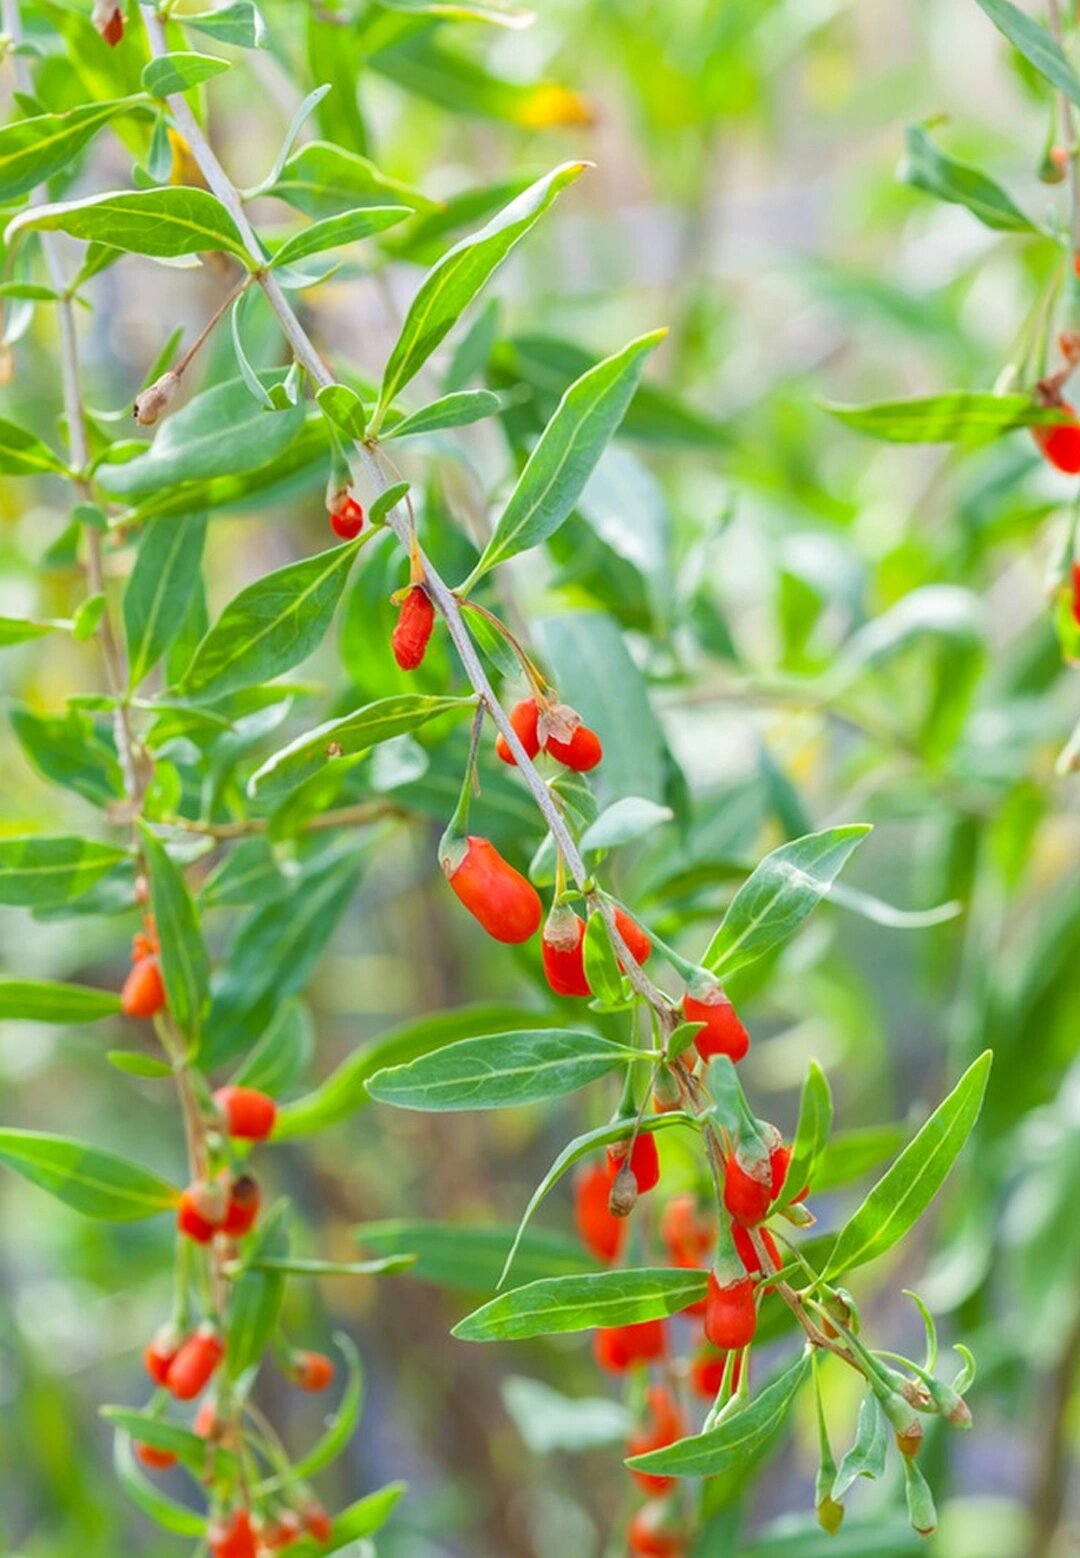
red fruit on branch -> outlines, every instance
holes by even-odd
[[[218,1416],[216,1399],[209,1395],[201,1404],[192,1423],[192,1429],[195,1434],[204,1439],[209,1439],[217,1437],[221,1425]]]
[[[735,1063],[744,1058],[750,1047],[750,1037],[720,985],[716,984],[714,988],[707,988],[703,994],[695,996],[688,991],[681,1002],[685,1021],[706,1024],[695,1036],[694,1043],[700,1057],[706,1062],[715,1056],[726,1055]]]
[[[176,1464],[178,1458],[176,1454],[172,1451],[137,1441],[134,1446],[136,1455],[142,1464],[152,1469],[159,1470],[168,1470]]]
[[[302,1518],[306,1532],[318,1542],[324,1545],[330,1542],[333,1532],[333,1524],[330,1517],[322,1506],[313,1503],[308,1505],[302,1513]]]
[[[598,766],[603,756],[602,744],[594,731],[582,724],[577,726],[568,742],[549,737],[545,750],[565,766],[577,772],[588,772]]]
[[[227,1196],[224,1186],[200,1181],[189,1186],[181,1195],[177,1211],[177,1227],[180,1232],[197,1243],[208,1244],[217,1232],[222,1229],[227,1213]]]
[[[203,1325],[183,1343],[169,1368],[166,1383],[175,1398],[181,1400],[192,1400],[199,1395],[209,1382],[224,1357],[224,1344],[213,1326]]]
[[[537,727],[539,715],[538,707],[534,698],[529,698],[518,703],[510,712],[509,720],[528,757],[533,760],[539,753],[540,747]],[[516,760],[504,736],[499,732],[495,744],[496,752],[502,761],[512,766],[516,766]]]
[[[544,971],[550,986],[555,993],[563,996],[588,997],[592,993],[584,969],[584,947],[585,925],[578,915],[568,908],[560,908],[552,911],[545,925],[541,946]]]
[[[170,1367],[181,1345],[183,1340],[172,1325],[161,1328],[147,1345],[143,1354],[144,1365],[148,1375],[158,1386],[166,1385]]]
[[[687,1551],[686,1540],[672,1524],[672,1516],[664,1502],[656,1501],[647,1504],[632,1518],[628,1529],[627,1538],[629,1549],[634,1558],[681,1558]]]
[[[673,1265],[688,1268],[696,1267],[703,1261],[711,1248],[715,1238],[715,1229],[712,1219],[704,1217],[699,1210],[696,1197],[690,1193],[679,1193],[668,1200],[661,1215],[659,1232],[662,1242]]]
[[[304,1535],[304,1528],[299,1516],[294,1511],[286,1510],[278,1518],[265,1527],[261,1535],[261,1540],[264,1547],[272,1552],[284,1549],[298,1541]]]
[[[667,1348],[666,1326],[663,1320],[655,1319],[634,1324],[598,1329],[594,1336],[594,1357],[599,1367],[608,1372],[623,1373],[635,1366],[657,1361],[665,1356]]]
[[[771,1159],[743,1164],[736,1151],[729,1154],[725,1161],[724,1204],[735,1222],[747,1227],[755,1227],[764,1220],[774,1196],[772,1185]]]
[[[574,1184],[575,1221],[582,1242],[599,1261],[610,1265],[620,1254],[627,1232],[627,1223],[611,1213],[609,1207],[610,1181],[606,1168],[595,1163],[578,1175]]]
[[[336,494],[329,509],[329,516],[331,527],[335,534],[343,540],[352,540],[361,532],[364,522],[364,509],[346,490]]]
[[[1031,431],[1034,441],[1048,462],[1064,473],[1072,475],[1080,474],[1080,423],[1073,408],[1068,402],[1060,401],[1058,409],[1067,414],[1069,420],[1053,425],[1032,426]]]
[[[123,1013],[130,1017],[145,1019],[155,1017],[165,1006],[165,992],[159,962],[156,956],[148,955],[139,958],[133,965],[124,983],[121,993],[121,1004]]]
[[[273,1131],[277,1111],[275,1101],[264,1093],[255,1089],[239,1086],[227,1086],[215,1091],[213,1101],[222,1118],[226,1133],[233,1138],[260,1141],[266,1139]]]
[[[417,669],[423,661],[435,622],[435,609],[425,589],[419,585],[413,585],[406,594],[400,608],[398,620],[392,634],[391,645],[394,658],[401,669],[409,671]]]
[[[449,849],[441,861],[451,887],[461,902],[495,940],[509,944],[521,943],[531,938],[539,927],[543,912],[540,898],[530,883],[502,857],[489,840],[476,836],[470,836]]]
[[[647,1392],[648,1421],[630,1435],[627,1447],[628,1456],[640,1455],[669,1446],[685,1436],[687,1430],[671,1392],[665,1385],[652,1385]],[[638,1486],[647,1493],[657,1495],[665,1493],[674,1485],[675,1479],[669,1476],[647,1473],[631,1468],[631,1474]]]
[[[724,1351],[735,1350],[749,1345],[755,1333],[757,1320],[753,1281],[747,1275],[722,1285],[712,1270],[708,1279],[704,1328],[706,1336],[713,1345]]]
[[[728,1354],[707,1343],[691,1362],[689,1381],[695,1393],[707,1399],[715,1399],[722,1385]],[[735,1360],[731,1373],[730,1385],[733,1390],[738,1388],[742,1371],[742,1357]]]
[[[208,1532],[208,1545],[211,1558],[258,1558],[258,1541],[247,1510],[239,1509],[226,1519],[213,1522]]]
[[[652,946],[648,936],[624,910],[616,908],[614,915],[616,926],[628,950],[636,963],[640,966],[646,963],[651,954]],[[627,972],[620,959],[618,966],[621,972]]]
[[[643,1194],[654,1188],[660,1180],[660,1168],[657,1145],[653,1133],[639,1133],[629,1153],[628,1166],[636,1181],[638,1193]],[[608,1176],[612,1181],[627,1162],[627,1142],[609,1145],[607,1149]]]
[[[261,1195],[258,1183],[251,1174],[243,1174],[234,1179],[231,1185],[224,1219],[220,1232],[238,1239],[248,1233],[256,1221],[260,1207]]]
[[[92,23],[106,43],[111,47],[115,47],[123,40],[125,25],[125,17],[121,0],[95,0],[91,16]]]
[[[294,1354],[289,1363],[288,1376],[298,1388],[313,1393],[320,1392],[329,1387],[333,1380],[335,1372],[333,1361],[325,1355],[314,1351],[305,1351]]]
[[[754,1243],[750,1230],[734,1222],[732,1232],[735,1247],[748,1273],[762,1272],[764,1268]],[[783,1264],[782,1257],[774,1239],[766,1227],[756,1230],[775,1269],[780,1269]],[[765,1292],[771,1292],[772,1288],[766,1288]]]

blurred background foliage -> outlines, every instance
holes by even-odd
[[[241,186],[263,178],[303,91],[333,81],[315,128],[449,206],[387,235],[373,271],[351,262],[304,300],[318,340],[374,380],[424,264],[544,167],[580,155],[596,164],[530,239],[438,363],[444,387],[481,382],[508,393],[501,421],[402,447],[434,556],[456,575],[556,397],[587,360],[660,323],[671,329],[615,446],[546,556],[506,568],[510,613],[606,746],[599,799],[645,795],[671,815],[607,863],[616,891],[662,933],[699,952],[742,875],[767,847],[834,821],[876,823],[842,894],[791,944],[731,987],[756,1040],[745,1075],[757,1107],[789,1129],[807,1056],[829,1071],[844,1132],[918,1118],[982,1047],[997,1051],[985,1113],[965,1160],[916,1237],[857,1283],[875,1331],[915,1344],[919,1317],[898,1291],[911,1283],[979,1356],[974,1435],[927,1445],[943,1525],[925,1549],[949,1558],[1028,1558],[1070,1551],[1077,1527],[1074,1392],[1080,1346],[1080,1068],[1080,899],[1075,781],[1053,771],[1080,701],[1054,634],[1043,587],[1071,494],[1020,432],[974,453],[872,444],[830,420],[820,404],[992,385],[1048,263],[1047,245],[996,233],[894,181],[906,122],[948,111],[947,146],[992,168],[1037,213],[1051,198],[1036,177],[1051,112],[1045,97],[967,0],[903,7],[822,0],[546,0],[529,31],[417,15],[423,5],[268,0],[270,49],[206,89],[214,141]],[[613,1553],[629,1492],[615,1444],[571,1458],[555,1407],[515,1380],[524,1375],[576,1398],[604,1395],[582,1337],[482,1350],[448,1339],[481,1269],[451,1240],[435,1285],[412,1276],[292,1287],[289,1329],[314,1339],[346,1328],[367,1361],[365,1425],[324,1488],[330,1503],[402,1474],[413,1491],[378,1542],[383,1558]],[[97,1405],[140,1395],[139,1345],[167,1310],[168,1228],[90,1226],[8,1176],[0,1182],[0,1549],[29,1558],[175,1553],[118,1495]],[[364,1043],[469,1002],[553,1009],[535,947],[496,949],[454,906],[433,857],[463,763],[463,734],[423,737],[355,781],[402,806],[360,844],[360,879],[304,1000],[316,1046],[298,1093]],[[403,1218],[510,1227],[561,1144],[612,1107],[602,1088],[553,1109],[427,1118],[368,1105],[323,1135],[266,1155],[264,1170],[310,1222],[310,1253],[354,1254],[356,1224]],[[170,1091],[105,1066],[101,1032],[4,1025],[0,1037],[4,1121],[95,1139],[177,1176],[183,1149]],[[197,272],[124,264],[97,277],[81,331],[88,404],[121,417],[175,324],[193,334],[220,299],[224,282],[211,261]],[[808,1520],[815,1432],[809,1404],[746,1509],[735,1502],[701,1542],[701,1553],[902,1555],[916,1550],[893,1482],[857,1495],[848,1530],[830,1545]],[[323,539],[325,466],[316,457],[216,510],[208,544],[211,605]],[[68,616],[81,600],[64,495],[55,485],[0,485],[3,611]],[[404,569],[387,537],[364,554],[335,637],[304,672],[332,713],[394,688],[387,598]],[[0,935],[10,971],[119,986],[134,917],[87,914],[58,922],[5,910]],[[3,653],[4,699],[52,715],[101,684],[93,652],[59,635]],[[47,788],[4,723],[5,832],[94,830],[97,821],[75,793]],[[40,309],[16,341],[2,409],[49,437],[59,410],[51,318]],[[114,90],[77,6],[26,6],[68,30],[69,51],[42,66],[38,85],[53,106]],[[520,865],[541,839],[515,777],[487,762],[477,821]],[[290,1442],[311,1435],[321,1411],[267,1377],[262,1398]],[[106,135],[67,189],[125,184],[132,150]],[[223,891],[207,923],[219,959],[253,897]],[[247,312],[250,355],[269,364],[280,347],[256,305]],[[457,674],[442,642],[419,673],[424,689],[443,690]],[[227,332],[214,339],[203,382],[235,373]],[[691,1176],[674,1131],[660,1142],[669,1184]],[[565,1183],[540,1218],[565,1236],[571,1224]],[[856,1397],[830,1376],[838,1422],[850,1422]],[[305,860],[288,838],[274,845],[278,867]],[[249,861],[273,872],[267,843]]]

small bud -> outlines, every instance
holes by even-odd
[[[637,1180],[629,1165],[625,1165],[620,1169],[612,1182],[609,1197],[609,1208],[613,1216],[624,1218],[630,1216],[636,1205],[639,1193]]]
[[[175,397],[180,384],[180,376],[170,369],[139,394],[134,401],[133,412],[136,421],[142,426],[153,426]]]
[[[918,1410],[923,1412],[937,1410],[931,1393],[921,1381],[904,1379],[900,1389],[901,1393],[906,1401]]]

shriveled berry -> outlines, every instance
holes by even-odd
[[[687,992],[681,1001],[685,1021],[706,1024],[695,1036],[694,1043],[699,1055],[705,1062],[718,1055],[726,1055],[734,1062],[740,1061],[749,1050],[751,1038],[721,987],[718,985],[697,998]]]
[[[582,724],[577,726],[569,740],[564,742],[549,736],[545,750],[565,766],[577,772],[588,772],[598,766],[603,756],[602,744],[594,731]]]
[[[651,954],[652,948],[650,939],[631,917],[621,909],[616,909],[614,917],[619,932],[635,962],[640,966],[646,963]],[[620,959],[618,966],[621,972],[626,972],[625,968]]]
[[[441,863],[456,896],[495,940],[511,945],[529,940],[539,927],[543,912],[541,900],[532,885],[502,857],[490,840],[470,835],[464,842],[464,853],[455,848]]]
[[[419,667],[423,660],[435,623],[435,609],[423,586],[415,585],[410,588],[401,605],[398,620],[392,634],[391,645],[394,658],[401,669],[411,671]]]
[[[138,1459],[149,1468],[157,1470],[168,1470],[177,1463],[177,1455],[172,1451],[144,1443],[136,1443],[134,1447]]]
[[[509,720],[527,756],[532,759],[538,755],[540,748],[537,725],[539,716],[538,706],[534,698],[529,698],[518,703],[510,712]],[[516,760],[504,736],[500,733],[497,737],[495,745],[497,755],[503,762],[516,767]]]
[[[214,1103],[222,1117],[227,1135],[234,1138],[257,1141],[266,1139],[273,1131],[277,1111],[275,1101],[260,1090],[239,1086],[226,1086],[216,1091],[213,1096]]]
[[[124,983],[121,993],[121,1003],[124,1014],[130,1017],[145,1019],[152,1018],[162,1010],[165,1004],[165,991],[158,957],[148,955],[140,958],[134,963]]]
[[[670,1390],[664,1385],[652,1385],[647,1392],[647,1421],[630,1435],[627,1447],[628,1456],[640,1455],[669,1446],[686,1435],[686,1427]],[[658,1495],[668,1491],[674,1485],[675,1479],[668,1476],[647,1473],[631,1468],[631,1474],[638,1485],[646,1493]]]
[[[1066,474],[1080,474],[1080,423],[1073,408],[1069,403],[1062,401],[1059,409],[1068,415],[1069,420],[1054,425],[1032,426],[1031,431],[1035,443],[1049,463]]]
[[[660,1177],[660,1168],[657,1145],[653,1134],[641,1132],[637,1137],[629,1154],[629,1168],[637,1184],[638,1194],[645,1194],[656,1186]],[[627,1142],[611,1144],[607,1149],[608,1175],[613,1179],[627,1161]]]
[[[261,1195],[258,1183],[251,1174],[242,1174],[232,1181],[224,1221],[220,1231],[237,1239],[249,1232],[256,1220],[260,1209]]]
[[[583,1243],[599,1261],[609,1264],[617,1258],[625,1241],[627,1230],[626,1222],[612,1215],[609,1208],[610,1180],[605,1167],[594,1163],[575,1178],[574,1191],[575,1223]]]
[[[160,1329],[145,1348],[143,1355],[144,1365],[149,1376],[158,1385],[165,1385],[170,1367],[182,1343],[182,1339],[171,1325]]]
[[[554,911],[546,924],[542,940],[542,962],[549,985],[556,994],[575,997],[588,997],[591,993],[584,968],[584,949],[585,923],[571,910],[566,908]]]
[[[258,1542],[247,1510],[238,1509],[227,1519],[213,1522],[208,1533],[208,1545],[211,1558],[257,1558]]]
[[[681,1558],[687,1551],[686,1541],[673,1523],[674,1516],[665,1502],[657,1500],[647,1504],[634,1515],[628,1528],[627,1539],[630,1552],[636,1558]]]
[[[322,1391],[329,1387],[333,1380],[335,1372],[333,1361],[325,1355],[314,1351],[306,1351],[295,1354],[290,1363],[289,1378],[301,1389],[313,1393]]]
[[[634,1324],[598,1329],[594,1336],[594,1356],[598,1366],[609,1372],[622,1373],[635,1366],[657,1361],[665,1356],[667,1346],[666,1329],[663,1320],[655,1319]]]
[[[329,512],[330,525],[335,534],[344,540],[351,540],[361,533],[364,522],[364,509],[349,493],[338,493]]]
[[[169,1369],[166,1383],[173,1396],[180,1400],[192,1400],[199,1395],[209,1382],[224,1357],[224,1344],[215,1329],[209,1326],[202,1326],[182,1344]]]
[[[729,1351],[748,1346],[752,1340],[756,1329],[756,1308],[754,1298],[754,1284],[748,1276],[721,1286],[714,1272],[710,1272],[706,1299],[705,1334],[709,1341],[720,1350]]]

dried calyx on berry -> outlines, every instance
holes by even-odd
[[[691,981],[682,1001],[682,1010],[686,1022],[704,1024],[694,1037],[694,1046],[704,1062],[723,1054],[736,1063],[744,1058],[750,1047],[750,1037],[719,982],[702,969]]]
[[[125,25],[125,17],[123,0],[94,0],[91,18],[93,25],[109,47],[115,47],[123,40]]]
[[[565,766],[577,772],[588,772],[598,766],[603,756],[602,745],[596,733],[583,723],[579,714],[569,705],[549,701],[535,695],[518,703],[509,714],[510,723],[528,757],[533,759],[543,750]],[[500,733],[496,739],[496,753],[504,762],[515,766],[516,760],[505,737]]]

